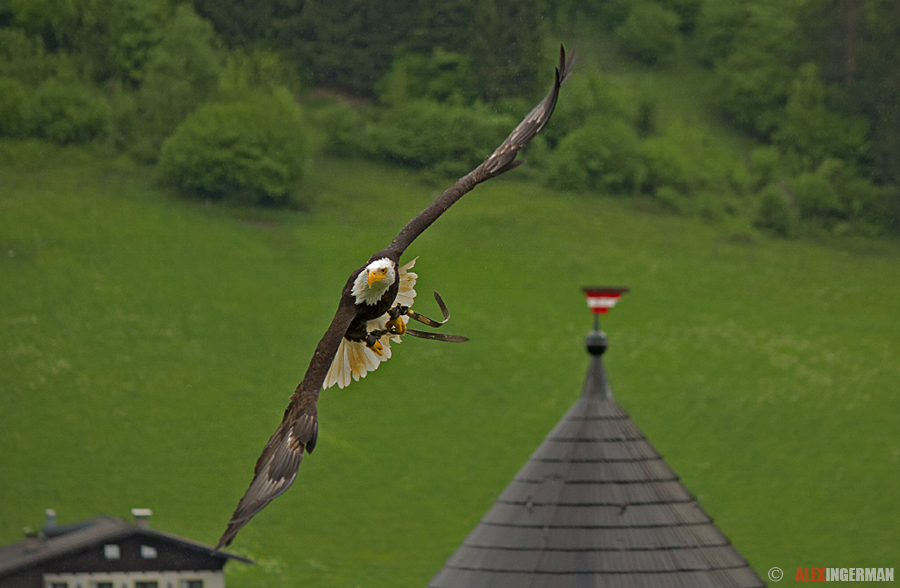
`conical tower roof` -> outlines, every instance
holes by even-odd
[[[612,397],[601,356],[606,347],[606,336],[596,328],[585,341],[592,356],[583,394],[560,421],[441,570],[429,583],[429,588],[487,588],[676,587],[693,588],[720,587],[762,587],[766,585],[724,535],[620,405]]]

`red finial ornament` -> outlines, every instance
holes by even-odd
[[[621,297],[622,294],[628,292],[630,288],[624,287],[602,286],[594,286],[590,287],[583,287],[582,289],[586,296],[588,305],[594,315],[606,314],[610,308],[614,307]]]

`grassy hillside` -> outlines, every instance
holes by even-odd
[[[603,323],[612,344],[606,360],[614,393],[728,536],[763,576],[771,566],[891,566],[900,535],[895,491],[900,484],[897,382],[900,378],[900,251],[892,241],[864,241],[847,250],[807,243],[778,241],[697,220],[641,213],[625,201],[555,192],[506,179],[479,187],[439,220],[408,252],[418,256],[420,313],[438,313],[428,292],[438,289],[453,313],[446,330],[472,338],[462,346],[407,339],[378,371],[343,391],[329,390],[320,397],[320,445],[303,464],[297,483],[241,532],[233,547],[261,565],[229,565],[229,586],[411,587],[425,586],[580,392],[588,360],[581,341],[592,323],[578,287],[591,283],[626,284],[633,290]],[[251,476],[253,464],[281,414],[336,306],[336,295],[350,271],[387,243],[443,186],[422,184],[415,175],[363,164],[322,159],[310,167],[310,212],[247,211],[182,201],[153,188],[145,171],[72,153],[48,154],[38,166],[8,156],[0,164],[0,499],[0,544],[19,540],[23,525],[40,526],[45,508],[55,508],[63,524],[104,512],[125,517],[131,507],[152,507],[155,527],[214,544]]]

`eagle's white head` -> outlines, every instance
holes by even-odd
[[[351,292],[355,299],[356,304],[363,304],[374,305],[379,301],[386,291],[397,280],[393,262],[387,258],[382,258],[368,264],[356,278]]]

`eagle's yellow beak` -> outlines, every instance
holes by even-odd
[[[372,284],[378,281],[384,280],[387,276],[387,269],[379,269],[381,270],[369,271],[367,277],[368,286],[371,287]]]

